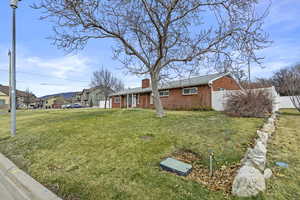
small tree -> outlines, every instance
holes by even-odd
[[[26,90],[23,98],[24,98],[23,102],[26,106],[27,110],[29,106],[32,102],[33,104],[34,98],[34,96],[32,92],[27,88]]]
[[[198,71],[200,66],[207,64],[209,66],[213,65],[217,66],[224,61],[243,63],[251,61],[260,62],[260,57],[256,56],[255,51],[264,48],[268,42],[267,36],[262,29],[263,21],[267,11],[259,15],[256,11],[257,0],[135,0],[59,0],[40,0],[40,4],[34,4],[33,8],[43,10],[44,15],[41,19],[51,18],[51,22],[55,22],[54,30],[55,34],[52,38],[55,45],[68,51],[72,51],[84,48],[89,40],[94,39],[112,38],[116,43],[114,50],[116,58],[120,60],[128,71],[137,75],[149,75],[151,79],[151,84],[156,112],[159,117],[163,117],[165,114],[160,99],[158,89],[160,80],[175,73],[179,74],[185,72],[194,73]]]
[[[300,112],[300,64],[299,64],[292,67],[285,69],[285,73],[283,74],[282,75],[282,87],[284,92],[289,95],[292,102],[296,109]]]
[[[112,73],[106,69],[102,68],[103,69],[94,72],[93,75],[91,83],[91,86],[94,87],[99,88],[103,93],[105,100],[105,110],[107,107],[107,100],[109,99],[109,95],[114,92],[116,92],[124,89],[124,85],[122,81],[115,77],[114,77]]]

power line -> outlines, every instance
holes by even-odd
[[[35,76],[39,76],[39,77],[41,76],[50,78],[54,79],[63,80],[75,82],[79,82],[88,83],[91,81],[76,80],[72,79],[61,78],[50,76],[46,76],[48,75],[43,74],[28,72],[21,71],[17,71],[17,73],[27,74],[30,75]],[[0,71],[3,71],[8,72],[8,70],[6,69],[0,69]]]

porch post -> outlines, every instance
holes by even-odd
[[[126,105],[127,103],[127,110],[129,105],[128,104],[129,97],[129,94],[127,94]]]
[[[120,108],[122,108],[122,96],[120,94],[119,98],[120,96]]]

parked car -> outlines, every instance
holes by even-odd
[[[79,104],[71,104],[71,107],[69,108],[81,108],[83,107]]]
[[[72,107],[71,106],[71,104],[65,104],[67,105],[62,105],[61,108],[64,109]]]

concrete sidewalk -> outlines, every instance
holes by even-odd
[[[23,197],[18,191],[13,189],[2,172],[0,172],[0,199],[7,200],[22,200],[27,199]]]
[[[13,163],[2,154],[0,152],[0,200],[62,200],[49,190],[35,180],[23,171],[21,170]]]
[[[0,176],[0,199],[11,200],[16,200],[16,198],[15,198],[10,194],[5,186],[7,184],[3,183],[2,184],[4,177],[2,176]]]

